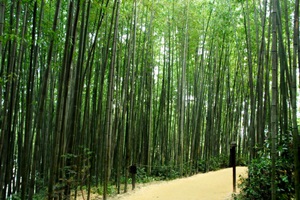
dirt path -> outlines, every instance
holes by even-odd
[[[134,191],[111,198],[111,200],[223,200],[230,199],[232,192],[233,188],[232,179],[232,168],[229,168],[217,171],[201,174],[196,175],[191,177],[174,180],[173,181],[163,182],[139,188]],[[236,169],[237,175],[237,179],[241,175],[246,175],[247,169],[246,167],[237,167]]]

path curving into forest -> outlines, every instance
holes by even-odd
[[[108,199],[115,200],[226,200],[230,199],[232,192],[233,188],[232,179],[232,168],[226,168],[228,169],[217,170],[219,171],[210,172],[202,174],[198,174],[187,178],[183,178],[165,182],[161,182],[153,184],[146,186],[142,186],[133,191]],[[236,170],[237,175],[237,179],[239,179],[239,175],[246,176],[247,174],[247,167],[237,167]]]

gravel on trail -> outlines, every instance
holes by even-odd
[[[200,174],[195,175],[187,178],[183,178],[170,181],[156,183],[145,186],[141,186],[132,191],[109,198],[109,200],[226,200],[230,199],[233,192],[233,187],[232,168],[227,168],[221,170]],[[236,170],[237,183],[240,175],[246,177],[247,175],[247,167],[237,167]],[[238,187],[237,190],[238,193]]]

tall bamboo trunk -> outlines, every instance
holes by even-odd
[[[278,75],[278,68],[277,47],[277,0],[273,0],[272,3],[272,17],[271,15],[272,23],[272,97],[271,118],[271,158],[272,162],[271,173],[271,196],[272,200],[276,200],[276,176],[275,172],[276,148],[278,129],[277,115],[278,105],[278,79],[277,81]]]

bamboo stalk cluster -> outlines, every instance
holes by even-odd
[[[229,157],[230,143],[237,142],[237,161],[249,162],[261,153],[270,155],[274,160],[278,155],[277,148],[285,136],[292,132],[291,146],[295,156],[296,196],[299,200],[299,127],[297,96],[299,85],[297,74],[299,67],[299,2],[270,0],[249,1],[181,0],[134,0],[130,1],[112,0],[26,1],[0,0],[0,193],[0,199],[7,199],[17,195],[22,199],[31,199],[43,193],[49,199],[71,198],[79,186],[88,188],[87,199],[93,187],[103,187],[103,196],[106,200],[110,184],[116,185],[118,193],[123,189],[127,192],[130,176],[128,169],[133,163],[150,175],[157,173],[157,168],[166,167],[175,171],[181,176],[193,174],[203,170],[208,171],[215,165],[214,161]],[[268,144],[272,144],[271,155],[267,148]],[[227,166],[226,159],[222,166]],[[277,185],[273,184],[274,192]]]

